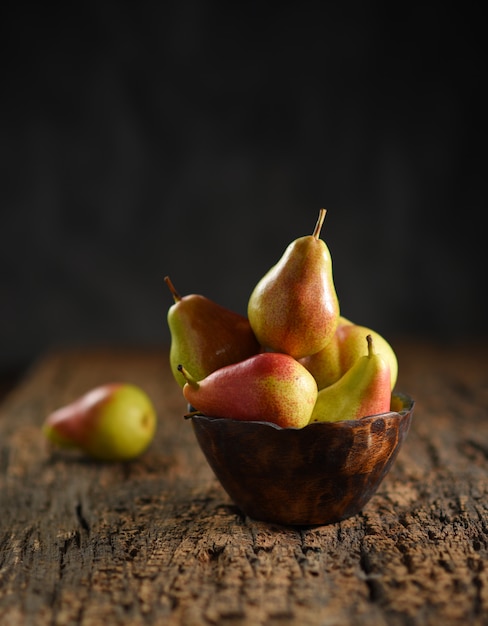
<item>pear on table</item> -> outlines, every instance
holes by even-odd
[[[261,348],[246,317],[226,308],[206,297],[198,294],[180,295],[167,275],[165,281],[173,295],[174,303],[168,310],[167,319],[171,337],[170,354],[170,366],[175,379],[182,388],[185,382],[178,370],[178,365],[183,362],[197,379],[202,379],[212,372],[226,365],[238,362],[258,353]]]
[[[363,340],[367,343],[368,351],[367,355],[359,357],[348,371],[335,383],[319,391],[310,422],[333,422],[345,420],[353,420],[372,415],[384,413],[390,411],[391,395],[391,377],[389,364],[381,355],[375,352],[372,335],[368,334]]]
[[[316,400],[318,391],[315,379],[301,364],[289,355],[281,353],[263,352],[238,363],[229,365],[215,371],[202,380],[197,381],[183,365],[178,366],[184,381],[183,393],[188,403],[199,412],[208,416],[253,421],[268,421],[285,428],[290,427],[301,428],[309,422]]]
[[[336,330],[339,314],[339,305],[333,279],[331,255],[327,246],[320,236],[322,226],[326,213],[325,209],[321,209],[313,234],[299,238],[290,243],[277,263],[259,280],[251,294],[248,303],[248,320],[260,344],[268,350],[286,353],[298,359],[317,352],[325,347],[332,338]]]
[[[367,327],[353,323],[341,316],[334,336],[326,347],[317,353],[300,359],[300,361],[315,377],[319,390],[329,386],[337,381],[350,369],[357,359],[368,354],[368,346],[364,339],[368,334],[373,338],[375,351],[379,353],[388,363],[390,367],[391,381],[390,390],[394,389],[398,375],[398,362],[395,351],[387,340],[377,332]]]
[[[52,412],[45,420],[42,429],[47,440],[55,446],[62,448],[75,448],[98,460],[111,461],[125,461],[134,459],[143,453],[154,438],[157,422],[154,406],[148,395],[138,386],[125,383],[111,383],[99,386],[87,392],[72,402]]]

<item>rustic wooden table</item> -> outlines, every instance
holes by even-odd
[[[410,341],[396,343],[401,368],[397,388],[416,398],[412,429],[390,473],[360,514],[343,522],[311,528],[280,527],[248,519],[233,505],[213,475],[197,445],[190,422],[183,419],[186,404],[169,373],[166,350],[96,350],[55,352],[36,363],[17,387],[4,400],[0,410],[0,620],[1,626],[147,625],[324,626],[358,624],[366,626],[426,624],[436,626],[488,624],[488,345],[440,345]],[[116,379],[140,384],[154,400],[160,420],[155,441],[141,459],[129,464],[92,462],[78,455],[51,451],[39,431],[46,414],[93,386]]]

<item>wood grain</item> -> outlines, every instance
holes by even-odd
[[[0,625],[5,626],[185,625],[314,626],[360,624],[366,626],[488,624],[488,345],[448,345],[407,341],[396,344],[400,365],[398,388],[416,399],[414,418],[406,443],[380,489],[359,515],[338,523],[310,528],[291,528],[258,522],[244,516],[223,491],[198,448],[190,423],[184,420],[185,402],[169,371],[166,350],[78,350],[53,352],[37,362],[0,408]],[[157,437],[143,458],[129,464],[93,462],[76,454],[51,450],[39,431],[46,414],[95,385],[113,380],[126,380],[142,386],[154,400],[159,418]]]

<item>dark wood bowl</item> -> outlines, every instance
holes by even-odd
[[[197,440],[210,466],[223,487],[234,502],[245,514],[257,520],[287,525],[311,526],[336,522],[359,513],[374,494],[393,463],[408,433],[415,403],[407,394],[393,393],[390,412],[348,421],[313,423],[300,429],[280,427],[270,422],[256,422],[192,415],[191,420]]]

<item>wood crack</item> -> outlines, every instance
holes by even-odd
[[[89,535],[90,531],[90,525],[87,520],[83,513],[82,503],[77,503],[75,507],[75,509],[76,517],[79,523],[83,530],[87,532]]]

